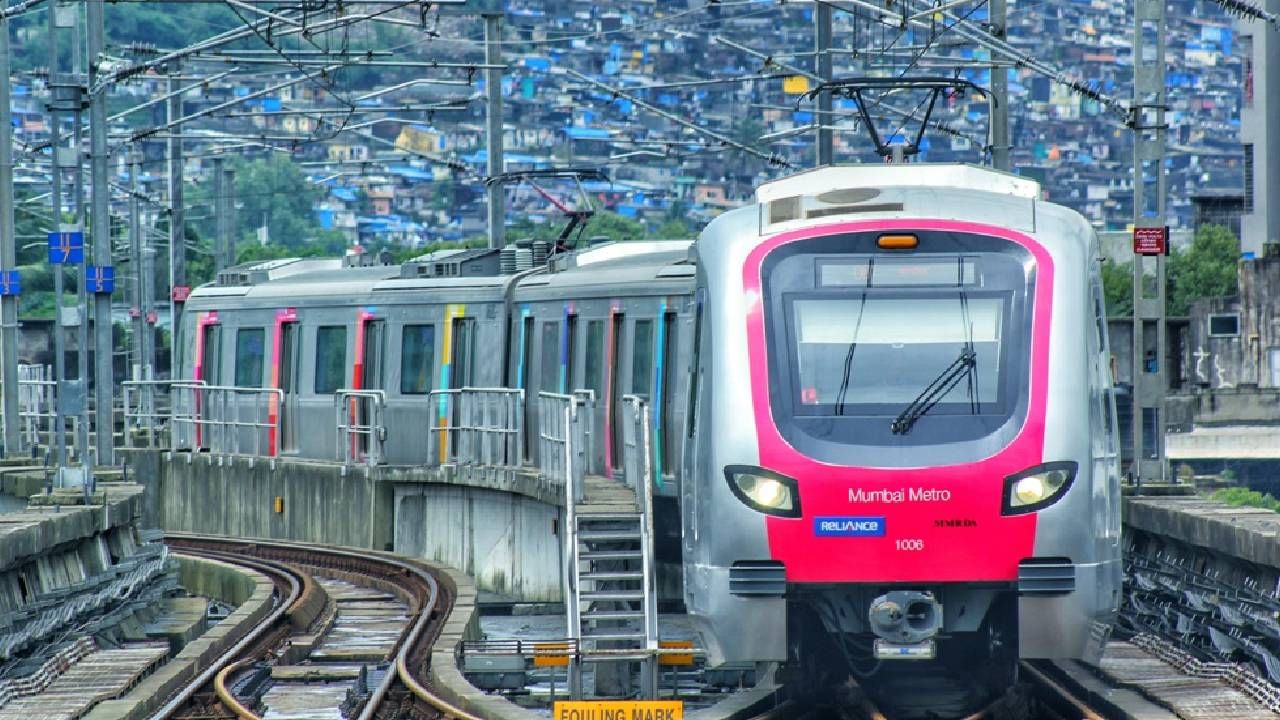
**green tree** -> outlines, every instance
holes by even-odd
[[[1230,296],[1238,293],[1238,267],[1240,248],[1238,239],[1225,226],[1205,225],[1197,229],[1192,245],[1187,250],[1173,253],[1168,262],[1168,313],[1177,317],[1189,314],[1191,306],[1195,301],[1208,298]]]
[[[1235,295],[1238,291],[1238,277],[1239,242],[1229,229],[1214,225],[1205,225],[1197,229],[1192,245],[1184,250],[1173,250],[1166,266],[1167,311],[1170,316],[1185,316],[1190,313],[1191,305],[1197,300]],[[1101,269],[1108,315],[1127,316],[1133,312],[1132,263],[1118,263],[1107,259]]]
[[[655,230],[651,237],[658,239],[689,239],[695,236],[696,232],[687,225],[683,220],[676,218],[672,218],[667,220]]]
[[[256,243],[256,229],[266,224],[270,243],[283,245],[287,248],[299,247],[320,237],[321,232],[313,212],[313,205],[323,197],[324,189],[307,180],[301,169],[289,158],[276,153],[267,158],[247,161],[241,159],[235,160],[236,199],[238,206],[239,233],[243,243]]]
[[[1107,315],[1117,317],[1129,316],[1133,313],[1132,274],[1132,263],[1119,264],[1109,259],[1103,263],[1101,270]]]

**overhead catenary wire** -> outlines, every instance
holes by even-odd
[[[722,144],[762,159],[770,164],[787,168],[793,167],[788,161],[775,153],[767,153],[722,134],[708,129],[686,119],[650,104],[620,89],[594,79],[573,69],[561,68],[562,72],[610,93],[615,97],[626,99],[650,113],[661,117],[713,139]]]

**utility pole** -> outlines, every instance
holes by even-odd
[[[132,341],[131,377],[136,380],[147,380],[145,353],[146,307],[143,297],[142,247],[139,193],[139,174],[141,170],[141,160],[139,152],[131,152],[129,156],[129,219],[130,265],[132,272],[130,291],[132,298],[131,309]]]
[[[216,272],[219,272],[235,264],[236,253],[234,236],[235,230],[234,170],[227,166],[223,158],[214,158],[215,196],[214,208],[216,215],[216,230],[214,254]]]
[[[55,232],[75,232],[77,228],[63,224],[62,171],[69,166],[78,169],[77,147],[64,147],[61,138],[61,123],[64,111],[79,112],[81,87],[74,77],[69,77],[60,72],[58,37],[62,29],[74,26],[74,8],[59,2],[49,2],[48,8],[49,80],[49,135],[53,162],[50,198]],[[64,269],[62,262],[53,263],[55,300],[54,345],[55,416],[54,429],[58,468],[56,484],[60,487],[66,482],[67,452],[65,426],[66,411],[72,406],[70,397],[74,392],[66,378],[65,365],[65,327],[63,321]],[[68,259],[69,253],[62,253],[62,260]],[[56,252],[50,249],[51,261]]]
[[[502,68],[501,30],[502,10],[490,8],[484,13],[485,63],[490,66],[486,71],[487,115],[487,172],[490,177],[503,173],[505,167],[503,157],[503,143]],[[501,248],[505,242],[505,214],[503,188],[502,183],[493,183],[488,186],[487,208],[488,212],[488,235],[490,248]]]
[[[99,279],[93,289],[93,315],[95,370],[94,374],[96,418],[95,428],[97,463],[107,465],[114,465],[114,394],[113,325],[111,307],[111,285],[108,279],[114,272],[112,252],[109,198],[106,96],[105,89],[97,87],[99,67],[105,47],[104,0],[89,0],[86,5],[88,64],[90,94],[91,198],[93,264]],[[87,347],[81,350],[87,357]]]
[[[225,237],[222,244],[222,248],[225,254],[222,267],[231,267],[235,265],[237,256],[236,243],[236,233],[237,229],[236,216],[235,171],[231,166],[225,166],[222,171],[223,196],[225,201],[225,210],[221,216],[225,221],[224,227]]]
[[[90,319],[88,293],[89,271],[88,258],[82,247],[78,264],[77,303],[78,324],[76,329],[77,341],[77,374],[75,394],[79,419],[76,430],[77,455],[81,465],[81,485],[87,494],[91,493],[93,485],[93,455],[90,444],[91,413],[88,396],[89,380],[89,325]],[[83,231],[86,225],[86,211],[84,199],[84,175],[80,150],[82,146],[84,99],[81,85],[81,103],[73,117],[73,131],[72,140],[76,156],[73,199],[76,226]],[[73,72],[79,83],[83,67],[77,62]],[[76,8],[76,37],[79,33],[79,14]]]
[[[1008,68],[997,62],[992,64],[990,86],[992,99],[990,105],[990,124],[992,165],[996,170],[1011,171],[1010,156],[1011,145],[1009,127],[1008,86]],[[1001,42],[1005,41],[1007,33],[1007,0],[990,0],[989,9],[991,35]]]
[[[169,258],[171,271],[170,315],[172,347],[176,347],[183,305],[189,291],[186,283],[184,199],[183,194],[184,172],[183,146],[181,137],[183,128],[180,123],[169,129],[168,158],[169,162],[170,236]],[[170,96],[167,102],[168,122],[172,123],[182,117],[181,82],[178,76],[178,66],[176,62],[169,66],[170,77],[168,85]]]
[[[1134,222],[1135,226],[1133,292],[1134,299],[1133,338],[1133,419],[1134,477],[1139,482],[1164,480],[1166,476],[1164,433],[1164,400],[1167,386],[1165,365],[1166,331],[1165,254],[1169,238],[1166,227],[1165,122],[1166,99],[1165,84],[1165,45],[1166,13],[1164,0],[1134,0],[1134,93],[1131,122],[1134,133]],[[1147,238],[1154,238],[1163,242],[1150,243]]]
[[[149,239],[149,233],[152,226],[151,222],[142,222],[141,212],[135,211],[136,235],[140,251],[140,313],[143,321],[140,346],[142,371],[142,380],[154,380],[156,359],[155,346],[155,327],[157,320],[155,298],[155,266],[156,250]],[[135,153],[132,177],[139,178],[141,173],[141,156]],[[133,197],[135,209],[141,204],[136,191]],[[131,186],[137,191],[141,192],[136,178]],[[152,398],[151,391],[143,393],[143,398]],[[149,405],[145,410],[150,411]]]
[[[832,7],[826,2],[819,2],[814,5],[815,39],[815,69],[819,82],[826,82],[832,79],[832,60],[830,51],[832,38]],[[829,165],[834,162],[832,122],[832,93],[823,91],[816,96],[817,111],[814,118],[817,130],[816,139],[816,167]]]
[[[12,133],[12,123],[0,121],[0,274],[5,290],[0,296],[0,371],[3,381],[3,423],[4,455],[15,456],[23,450],[21,445],[17,348],[18,289],[12,281],[17,279],[16,242],[14,215]],[[0,107],[7,115],[11,106],[10,65],[10,26],[7,19],[0,19]]]
[[[224,185],[223,168],[225,160],[221,157],[215,157],[213,161],[214,198],[213,209],[215,216],[215,232],[213,242],[213,255],[215,267],[215,274],[225,269],[223,244],[225,240],[225,209],[224,196],[226,191]]]

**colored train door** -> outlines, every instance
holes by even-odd
[[[386,327],[385,321],[363,310],[357,320],[358,328],[355,364],[353,376],[354,389],[385,390],[385,361]],[[352,415],[357,426],[368,427],[375,421],[373,401],[368,399],[354,398],[350,401],[353,405]],[[368,453],[371,436],[367,434],[359,434],[353,438],[357,457],[365,457]]]
[[[276,323],[276,352],[273,370],[273,386],[281,391],[282,396],[274,419],[278,422],[279,446],[271,448],[271,455],[281,452],[296,452],[298,448],[298,396],[301,368],[301,329],[294,311],[288,310],[278,313]]]

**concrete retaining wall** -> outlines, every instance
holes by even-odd
[[[83,584],[135,552],[138,545],[134,523],[140,512],[143,488],[131,485],[110,485],[99,491],[99,503],[105,495],[107,505],[91,506],[58,505],[49,501],[62,496],[38,497],[45,505],[34,505],[21,512],[0,515],[0,612],[18,612],[48,594]],[[77,492],[64,497],[68,502],[82,500]]]
[[[395,490],[395,552],[457,568],[473,578],[480,589],[527,601],[560,601],[562,537],[558,534],[562,521],[560,508],[519,494],[457,485],[417,484],[397,486]]]
[[[1165,497],[1157,498],[1131,497],[1124,500],[1124,520],[1128,528],[1173,540],[1218,555],[1227,557],[1263,568],[1280,569],[1280,515],[1265,509],[1230,506],[1197,497]]]
[[[130,453],[135,474],[148,486],[148,517],[165,530],[240,537],[283,539],[377,549],[390,549],[392,538],[392,484],[354,472],[344,474],[336,464],[216,458],[210,455]],[[278,513],[276,499],[282,501]]]
[[[126,451],[131,475],[148,486],[142,509],[144,523],[170,531],[290,540],[390,551],[455,567],[475,578],[479,589],[522,601],[558,601],[560,597],[561,510],[556,489],[528,474],[497,469],[390,467],[343,469],[335,464],[289,460],[237,459],[152,451]]]

